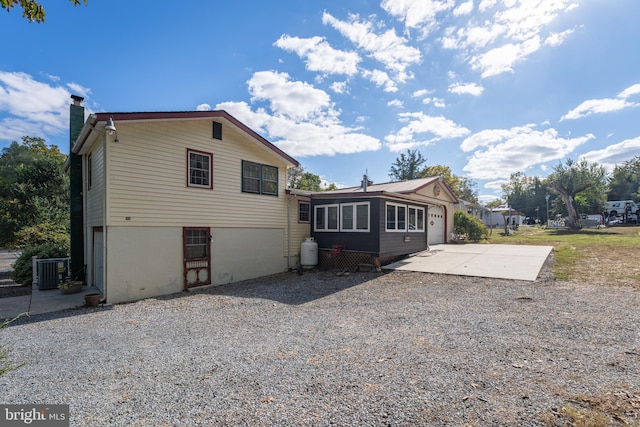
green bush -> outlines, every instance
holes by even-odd
[[[61,245],[51,243],[47,243],[36,246],[30,246],[24,249],[14,265],[14,269],[12,273],[12,278],[16,283],[27,286],[32,284],[32,257],[35,256],[38,258],[64,258],[69,257],[69,246],[65,244]]]
[[[488,231],[485,225],[476,217],[472,216],[461,210],[457,210],[454,215],[454,229],[456,234],[463,235],[463,234],[467,236],[467,240],[476,242],[487,238]]]
[[[57,224],[49,222],[46,222],[32,226],[25,227],[16,232],[14,246],[20,248],[25,248],[31,246],[38,246],[46,244],[51,244],[62,247],[69,246],[70,237],[66,225]]]

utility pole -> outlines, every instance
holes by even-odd
[[[548,194],[546,195],[545,196],[546,201],[547,217],[547,228],[549,225],[549,201],[550,195]]]

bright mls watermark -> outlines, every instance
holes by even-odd
[[[0,405],[0,426],[4,427],[21,426],[52,427],[69,427],[69,405]]]

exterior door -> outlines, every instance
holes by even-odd
[[[183,227],[183,250],[184,272],[184,283],[185,289],[200,286],[211,285],[210,252],[210,229],[198,227]]]
[[[429,245],[436,244],[440,244],[445,243],[444,228],[444,209],[441,207],[428,206],[428,222],[427,226],[428,228],[428,232],[427,236]]]
[[[93,227],[93,258],[92,279],[92,283],[104,296],[104,252],[103,248],[104,242],[104,235],[102,227]]]

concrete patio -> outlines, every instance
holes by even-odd
[[[431,246],[430,250],[418,253],[406,259],[384,266],[385,270],[400,270],[446,274],[494,278],[535,281],[545,261],[554,247],[546,246],[507,245],[483,244],[447,244]]]

